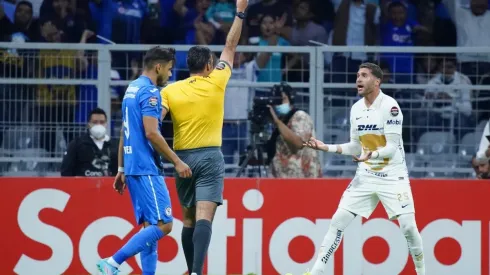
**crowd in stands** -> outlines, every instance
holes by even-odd
[[[312,46],[311,40],[330,45],[343,46],[431,46],[488,47],[490,43],[490,0],[250,0],[241,44],[263,46]],[[222,45],[235,15],[234,0],[4,0],[0,6],[0,41],[20,43],[38,42],[61,43],[105,43],[109,40],[119,44],[187,44]],[[487,119],[490,108],[489,100],[474,100],[490,95],[487,91],[448,88],[447,85],[490,85],[490,53],[474,53],[442,54],[383,53],[376,55],[361,52],[325,54],[325,82],[354,83],[358,67],[362,62],[371,61],[379,63],[385,73],[384,83],[405,84],[434,84],[442,87],[422,90],[402,89],[384,89],[385,92],[399,99],[412,99],[400,104],[405,113],[405,125],[415,126],[405,133],[405,141],[416,140],[429,128],[456,129],[454,134],[460,138],[475,127],[479,121]],[[20,89],[13,95],[7,85],[2,85],[3,98],[9,97],[15,104],[9,104],[11,110],[20,110],[15,105],[31,98],[36,104],[28,120],[46,123],[54,121],[65,124],[86,122],[87,112],[96,107],[97,89],[90,85],[69,86],[42,85]],[[34,66],[25,60],[26,51],[2,49],[0,63],[0,77],[12,78],[19,77],[97,79],[97,56],[91,52],[59,50],[39,52]],[[302,54],[267,53],[250,54],[241,52],[236,59],[234,78],[260,82],[309,81],[309,56]],[[141,72],[141,52],[112,52],[112,79],[132,80]],[[246,108],[236,108],[227,103],[225,119],[247,119]],[[177,54],[175,80],[187,77],[184,51]],[[0,121],[15,121],[26,115],[4,109],[0,114]],[[238,87],[228,95],[227,102],[238,100],[249,100]],[[355,91],[328,89],[325,93],[355,96]],[[113,92],[115,101],[121,97],[125,87],[114,87]],[[331,101],[332,106],[348,106],[345,101]],[[46,131],[45,140],[54,140],[52,132]],[[64,138],[71,139],[67,130]],[[47,149],[51,151],[54,144],[49,144]],[[237,131],[236,127],[228,131]]]

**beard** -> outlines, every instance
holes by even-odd
[[[157,86],[163,87],[164,85],[165,87],[166,81],[164,79],[164,77],[159,75],[157,78],[157,84],[156,82]]]

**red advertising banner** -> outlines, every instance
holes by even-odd
[[[64,274],[69,275],[96,274],[95,263],[99,258],[110,256],[140,228],[136,226],[128,193],[121,196],[114,192],[111,178],[0,178],[2,190],[1,195],[0,274]],[[238,274],[301,274],[313,265],[319,247],[342,194],[349,181],[340,179],[304,180],[244,179],[227,179],[225,183],[225,204],[218,209],[213,226],[213,236],[208,256],[206,272],[213,275]],[[412,186],[415,201],[417,222],[424,241],[427,274],[462,275],[489,275],[490,197],[490,184],[484,181],[414,180]],[[404,238],[396,223],[387,219],[383,207],[379,206],[369,220],[356,219],[346,230],[343,244],[330,260],[326,275],[416,274]],[[180,245],[181,217],[173,179],[166,179],[172,197],[175,219],[172,233],[159,242],[159,260],[157,274],[175,275],[184,273],[186,268],[183,252]],[[121,274],[141,274],[139,257],[134,257],[121,267]]]

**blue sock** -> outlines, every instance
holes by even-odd
[[[159,227],[155,225],[150,225],[152,226],[147,227],[133,236],[121,249],[117,252],[112,257],[117,264],[121,264],[131,257],[137,254],[147,248],[151,244],[155,243],[164,236],[163,232],[159,228]]]
[[[155,275],[158,256],[157,250],[158,244],[158,242],[154,242],[151,246],[147,246],[144,250],[140,252],[140,256],[141,260],[143,274],[141,275]]]

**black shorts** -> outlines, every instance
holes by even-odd
[[[221,205],[223,201],[224,175],[224,158],[222,153],[220,147],[207,147],[205,148],[201,148],[185,150],[180,150],[176,152],[180,159],[186,163],[190,168],[193,174],[192,178],[181,178],[176,174],[176,184],[179,200],[182,206],[187,207],[194,207],[197,201],[210,201]]]

